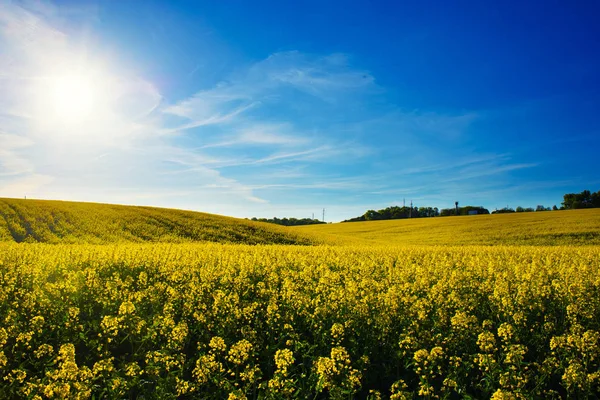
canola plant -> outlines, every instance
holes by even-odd
[[[598,397],[600,381],[600,246],[571,246],[315,246],[204,244],[176,244],[62,245],[2,243],[0,249],[0,397],[37,399],[146,398],[262,399],[353,398],[389,399],[482,398],[506,399]]]

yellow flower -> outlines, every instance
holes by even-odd
[[[287,371],[288,367],[294,363],[294,359],[292,351],[288,349],[282,349],[276,351],[275,358],[275,362],[278,370],[285,374]]]
[[[513,393],[499,389],[492,395],[491,400],[517,400],[517,398]]]
[[[32,330],[38,333],[41,333],[45,320],[43,316],[36,316],[31,319],[30,324]]]
[[[496,340],[494,335],[490,332],[482,332],[478,337],[477,343],[482,352],[490,353],[494,352],[496,349]]]
[[[120,305],[119,310],[119,315],[131,315],[135,313],[136,309],[135,305],[131,302],[129,301],[125,301]]]
[[[225,342],[221,337],[217,336],[216,336],[212,338],[211,339],[209,345],[210,348],[218,352],[222,352],[226,351],[226,346]]]
[[[414,359],[416,363],[421,364],[425,362],[429,356],[429,352],[425,349],[420,349],[415,352],[413,358]]]
[[[227,358],[229,361],[239,365],[245,363],[250,356],[250,353],[252,349],[252,344],[245,339],[243,339],[238,342],[232,345],[228,353],[228,357]]]
[[[344,325],[343,325],[339,323],[336,323],[332,325],[331,330],[331,335],[334,341],[334,342],[338,343],[343,339],[344,335]]]
[[[230,392],[228,396],[228,400],[247,400],[247,398],[243,393],[239,392]]]

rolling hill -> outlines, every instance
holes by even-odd
[[[164,208],[61,201],[0,198],[0,242],[86,243],[91,244],[150,242],[176,243],[205,242],[252,244],[297,244],[306,245],[323,243],[337,245],[566,245],[600,245],[600,209],[507,214],[372,221],[288,227],[205,213]]]
[[[256,244],[312,244],[311,240],[286,227],[205,213],[161,208],[61,201],[0,198],[0,242],[88,243],[95,244],[126,242],[168,242],[172,243],[193,242],[210,242]]]
[[[561,245],[569,246],[578,245],[600,245],[600,209],[577,210],[465,216],[373,221],[303,226],[293,228],[299,232],[314,235],[329,243],[354,245],[363,244],[400,245]]]

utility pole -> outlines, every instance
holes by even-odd
[[[325,222],[325,208],[323,208],[322,213],[322,222]]]
[[[412,218],[412,212],[413,204],[411,199],[410,207],[409,218]]]
[[[314,211],[312,214],[312,220],[314,220]]]

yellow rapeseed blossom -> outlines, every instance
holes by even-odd
[[[288,349],[282,349],[276,351],[275,358],[275,362],[278,370],[285,374],[290,366],[294,363],[294,359],[292,351]]]
[[[600,249],[597,245],[573,246],[403,246],[375,241],[371,245],[255,246],[210,243],[87,245],[0,244],[0,398],[119,398],[134,394],[149,397],[166,395],[220,399],[228,396],[266,398],[346,398],[364,396],[398,399],[471,397],[476,398],[594,398],[600,388],[600,298]]]
[[[496,343],[495,336],[490,332],[482,332],[478,337],[477,343],[481,351],[485,352],[486,353],[491,353],[495,351],[496,351]]]
[[[221,337],[217,336],[211,338],[209,345],[210,348],[216,352],[220,352],[221,353],[226,351],[226,346],[225,342]]]
[[[252,344],[245,339],[244,339],[232,345],[229,350],[227,359],[231,362],[235,364],[241,365],[247,361],[251,354],[252,348]]]

